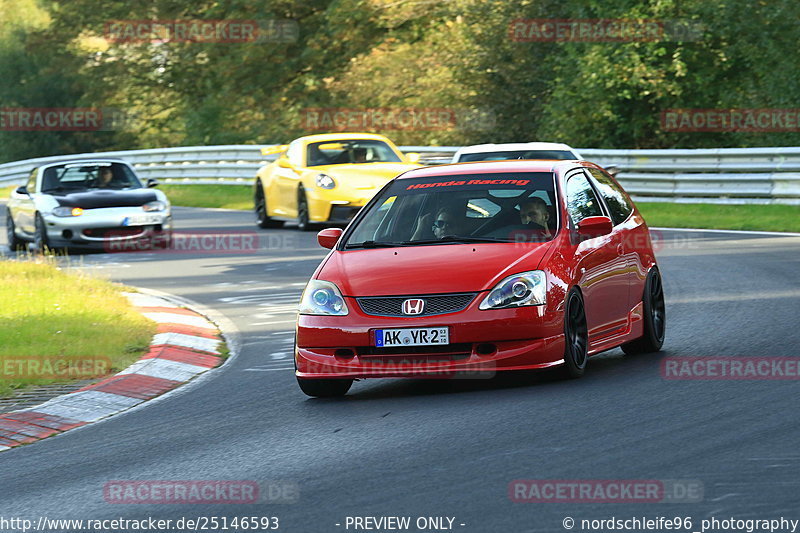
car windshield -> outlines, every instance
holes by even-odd
[[[71,192],[94,189],[119,189],[142,188],[141,183],[131,169],[126,165],[121,163],[100,162],[96,163],[67,163],[47,168],[44,172],[42,181],[41,192],[45,193],[62,192]]]
[[[387,162],[402,162],[397,154],[384,141],[358,139],[360,140],[333,141],[310,143],[307,148],[307,167],[317,166],[343,164]]]
[[[542,242],[552,239],[558,230],[558,221],[553,172],[522,172],[516,173],[468,174],[395,180],[368,204],[355,226],[348,233],[344,242],[344,249],[398,246],[435,245],[461,243],[500,242]]]
[[[472,153],[464,153],[459,156],[458,162],[494,161],[499,160],[528,159],[542,159],[571,160],[576,159],[575,154],[568,150],[515,150],[511,151],[492,151]]]

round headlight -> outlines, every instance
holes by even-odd
[[[348,311],[347,306],[339,290],[336,285],[328,281],[312,279],[307,286],[302,295],[299,310],[300,314],[313,315],[347,315]]]
[[[511,289],[514,297],[518,298],[522,298],[527,295],[529,289],[527,284],[524,280],[519,280],[514,282]]]
[[[317,305],[324,306],[328,304],[330,297],[328,291],[324,289],[319,289],[313,293],[313,297],[312,297],[314,301]]]
[[[481,310],[525,306],[542,305],[546,304],[546,279],[544,271],[530,271],[507,277],[494,287],[479,306]]]
[[[325,174],[320,174],[315,177],[315,182],[318,187],[325,189],[331,189],[335,188],[336,184],[332,177]]]

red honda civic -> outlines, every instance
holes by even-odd
[[[349,391],[354,379],[381,377],[463,377],[490,376],[502,371],[559,367],[566,377],[582,376],[589,357],[620,345],[626,353],[660,351],[665,335],[665,306],[661,280],[646,223],[620,185],[599,166],[585,161],[505,161],[435,166],[408,171],[390,182],[362,209],[346,229],[325,229],[318,234],[319,244],[331,250],[306,286],[300,304],[296,333],[295,364],[299,387],[310,396],[340,396]]]

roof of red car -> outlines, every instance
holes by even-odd
[[[428,166],[408,171],[396,179],[401,179],[477,173],[475,174],[510,172],[552,172],[558,167],[565,166],[572,167],[577,166],[578,161],[562,160],[502,160],[499,161],[459,163],[453,164]],[[594,166],[593,164],[581,161],[579,166]]]

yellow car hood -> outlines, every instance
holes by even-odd
[[[358,164],[343,164],[309,167],[309,170],[329,175],[336,181],[337,187],[343,192],[347,190],[352,191],[357,196],[362,196],[364,192],[372,190],[375,192],[393,178],[404,172],[422,166],[417,164],[403,163],[362,163]],[[367,199],[373,194],[366,194]]]

